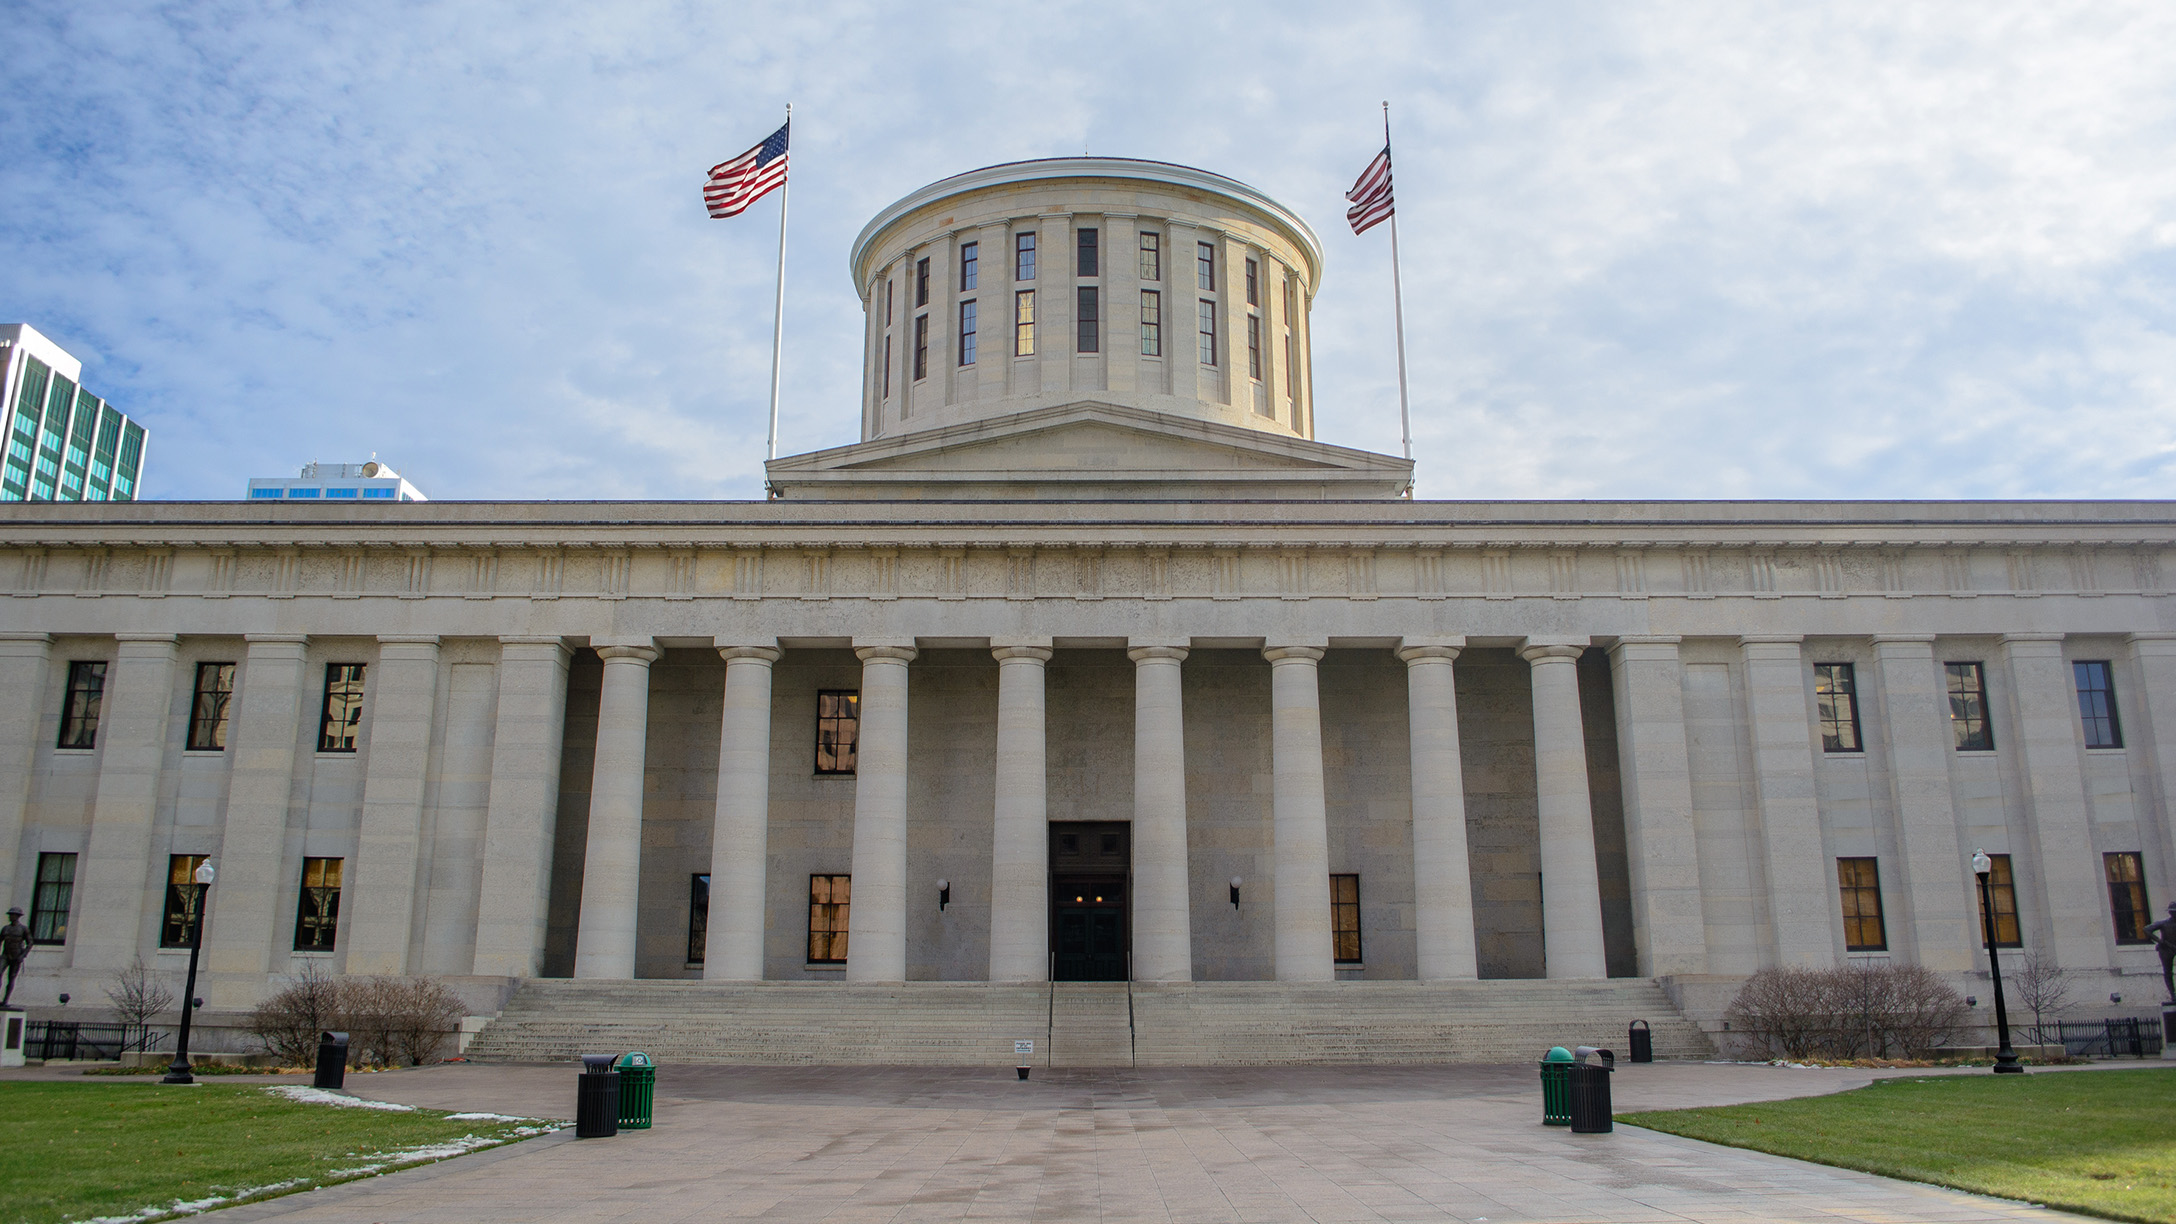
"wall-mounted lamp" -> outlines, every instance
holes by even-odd
[[[2109,995],[2111,1003],[2118,1004],[2122,1003],[2122,994],[2113,992]]]
[[[1965,998],[1968,1008],[1976,1008],[1978,1001],[1976,996],[1969,995]]]
[[[1229,879],[1229,896],[1231,904],[1236,911],[1240,904],[1240,891],[1243,881],[1242,877],[1235,875]]]
[[[940,913],[949,905],[949,881],[941,878],[938,884]]]
[[[58,996],[58,1001],[60,1005],[64,1006],[70,1002],[70,995],[64,992]]]

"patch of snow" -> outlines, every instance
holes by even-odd
[[[368,1100],[333,1091],[301,1086],[275,1086],[264,1089],[267,1093],[306,1103],[397,1112],[413,1112],[416,1107],[397,1103]]]
[[[526,1118],[486,1112],[466,1112],[447,1114],[447,1120],[498,1121],[505,1122],[521,1122],[531,1120]]]
[[[151,1206],[129,1215],[91,1218],[82,1224],[133,1224],[180,1215],[198,1214],[225,1204],[254,1196],[278,1191],[302,1184],[305,1179],[290,1179],[285,1181],[247,1188],[230,1195],[214,1195],[195,1200],[175,1200],[166,1206]]]

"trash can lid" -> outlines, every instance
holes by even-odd
[[[1574,1062],[1573,1056],[1568,1050],[1561,1046],[1551,1047],[1544,1059],[1545,1062]]]
[[[612,1055],[582,1055],[582,1059],[585,1069],[585,1073],[598,1074],[610,1072],[612,1065]]]
[[[622,1054],[615,1061],[614,1066],[637,1067],[649,1067],[654,1066],[654,1062],[649,1055],[643,1052],[636,1051]]]

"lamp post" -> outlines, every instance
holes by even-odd
[[[196,870],[193,876],[197,890],[192,904],[193,918],[190,941],[190,956],[182,1005],[183,1012],[178,1037],[175,1057],[162,1081],[166,1084],[194,1084],[189,1053],[189,1039],[193,1013],[197,1005],[195,990],[204,914],[215,872],[210,860],[206,859]]]
[[[2023,1072],[2012,1046],[1998,957],[1990,880],[1992,861],[1984,851],[1976,850],[1970,863],[1977,878],[1981,897],[1985,944],[1990,964],[1999,1047],[1993,1071],[1998,1074]]]

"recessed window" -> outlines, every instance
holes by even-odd
[[[335,949],[339,907],[343,878],[343,860],[339,858],[306,857],[303,862],[293,947],[297,951],[331,952]]]
[[[340,487],[330,487],[325,490],[325,497],[336,499],[355,499],[358,495],[358,489],[351,487],[344,488]]]
[[[1830,753],[1855,753],[1863,751],[1856,698],[1854,665],[1847,663],[1815,664],[1815,686],[1817,713],[1824,751]]]
[[[1988,889],[1992,902],[1995,945],[2002,948],[2021,947],[2015,888],[2011,856],[2007,854],[1991,854]],[[1978,907],[1982,924],[1974,941],[1985,945],[1987,908],[1984,902]]]
[[[887,277],[883,289],[883,311],[884,327],[890,327],[893,321],[893,313],[894,281]]]
[[[1015,293],[1015,356],[1032,356],[1035,351],[1035,295],[1033,290],[1022,290]]]
[[[1256,306],[1260,305],[1258,283],[1258,261],[1252,258],[1247,258],[1244,266],[1245,278],[1245,299],[1248,306]]]
[[[1993,751],[1994,743],[1987,708],[1984,667],[1980,662],[1953,662],[1945,664],[1950,716],[1956,749],[1960,751]]]
[[[57,747],[64,749],[89,749],[94,747],[101,712],[103,688],[107,666],[106,662],[77,660],[70,663]]]
[[[808,962],[814,964],[843,964],[847,962],[850,915],[850,876],[817,874],[810,877],[808,948]]]
[[[356,753],[363,702],[365,665],[357,663],[327,664],[318,751],[326,753]]]
[[[194,693],[186,749],[192,751],[222,751],[225,746],[236,665],[230,662],[207,662],[197,665]]]
[[[1197,303],[1198,341],[1199,363],[1212,367],[1218,364],[1216,328],[1216,303],[1206,300],[1202,300]]]
[[[915,304],[917,308],[928,305],[929,300],[930,260],[926,256],[917,260],[915,271]]]
[[[36,881],[32,899],[30,930],[33,945],[59,945],[65,942],[72,899],[72,891],[77,855],[73,853],[41,853],[38,857]]]
[[[1036,236],[1032,231],[1015,234],[1015,279],[1019,281],[1034,280],[1036,275]]]
[[[815,769],[816,774],[851,774],[855,772],[858,752],[858,690],[824,690],[818,692]]]
[[[1199,289],[1205,291],[1214,291],[1216,287],[1216,251],[1213,245],[1207,242],[1197,243],[1197,284]]]
[[[1092,286],[1082,286],[1077,289],[1076,329],[1076,352],[1082,354],[1093,354],[1099,352],[1100,323],[1098,309],[1098,290]]]
[[[1332,874],[1330,878],[1334,962],[1341,964],[1358,964],[1362,962],[1361,920],[1358,874]]]
[[[1160,313],[1160,293],[1156,291],[1143,291],[1141,295],[1140,322],[1141,354],[1145,356],[1158,357],[1162,356]]]
[[[2143,879],[2141,854],[2137,852],[2104,853],[2104,864],[2116,941],[2120,944],[2147,944],[2152,940],[2146,929],[2151,919]]]
[[[888,399],[892,391],[892,338],[888,333],[883,339],[882,361],[881,398]]]
[[[1146,281],[1160,281],[1160,235],[1152,232],[1140,232],[1139,237],[1139,279]]]
[[[707,917],[711,876],[706,873],[691,874],[686,960],[688,965],[699,965],[705,962],[707,943]]]
[[[170,855],[160,942],[161,948],[186,948],[190,946],[199,897],[204,888],[194,882],[194,873],[207,857],[200,855]]]
[[[914,326],[913,378],[918,381],[927,376],[928,315],[916,315]]]
[[[1887,951],[1877,860],[1871,857],[1837,859],[1838,877],[1847,951]]]
[[[974,365],[976,361],[978,314],[978,302],[973,299],[959,303],[959,353],[958,364],[962,366]]]
[[[979,242],[967,242],[960,247],[960,255],[959,290],[972,290],[977,287],[979,274]]]
[[[2111,664],[2106,661],[2082,661],[2073,663],[2078,700],[2086,745],[2088,749],[2118,749],[2123,746],[2114,690]]]
[[[1259,316],[1251,314],[1247,316],[1247,334],[1249,369],[1251,379],[1258,381],[1262,379],[1262,364],[1260,326],[1261,322]]]
[[[1076,230],[1076,275],[1083,278],[1097,277],[1099,273],[1099,231],[1093,227]]]
[[[321,489],[317,487],[290,487],[287,493],[288,499],[316,499],[321,497]]]

